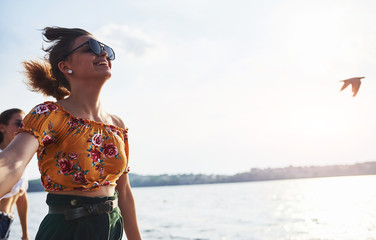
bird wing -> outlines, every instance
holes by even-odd
[[[341,91],[345,89],[351,82],[348,80],[343,80],[341,81],[345,83],[344,84],[340,90]]]
[[[355,78],[345,79],[348,80],[353,81],[360,80],[366,77],[353,77]]]
[[[354,98],[359,90],[361,84],[360,80],[356,81],[352,81],[352,88],[353,96]]]

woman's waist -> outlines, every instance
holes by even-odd
[[[86,197],[90,198],[90,197],[94,198],[109,197],[114,196],[115,194],[115,185],[109,185],[105,186],[100,186],[97,190],[91,191],[72,190],[68,191],[55,191],[49,192],[48,196],[49,195],[64,196],[69,196]]]
[[[91,215],[98,215],[107,213],[111,213],[118,208],[118,192],[114,190],[114,194],[103,196],[84,196],[81,194],[76,192],[72,192],[79,195],[73,195],[48,193],[46,202],[49,207],[49,214],[63,214],[66,220],[68,221],[80,218]]]
[[[18,197],[18,195],[8,198],[4,198],[0,200],[0,212],[7,213],[13,213],[13,207]]]

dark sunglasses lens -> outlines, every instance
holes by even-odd
[[[16,120],[15,124],[16,124],[17,127],[20,127],[22,123],[22,120]]]
[[[102,49],[99,43],[97,43],[99,42],[93,39],[90,39],[89,42],[90,49],[96,54],[100,54],[102,50]]]
[[[108,59],[113,60],[115,59],[115,54],[112,48],[106,45],[104,45],[104,49],[107,53],[108,57]]]
[[[101,44],[97,41],[93,39],[90,39],[89,42],[90,49],[96,54],[101,54],[102,50],[102,48]],[[108,46],[103,44],[103,48],[105,52],[106,50],[108,57],[108,59],[113,60],[115,59],[115,54],[112,48]]]

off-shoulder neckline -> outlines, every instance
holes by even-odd
[[[128,128],[123,128],[115,125],[109,124],[107,124],[100,122],[94,120],[77,117],[73,115],[67,110],[58,103],[56,102],[50,101],[46,101],[45,104],[47,103],[51,103],[58,107],[61,111],[67,114],[71,117],[78,120],[83,121],[86,123],[91,123],[96,125],[100,125],[102,127],[112,127],[116,129],[121,131],[122,132],[127,132],[128,130]]]

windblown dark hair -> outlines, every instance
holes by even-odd
[[[20,109],[16,108],[12,108],[5,111],[0,114],[0,124],[8,125],[9,124],[9,120],[12,118],[13,114],[18,113],[25,113]],[[4,138],[4,136],[2,132],[0,132],[0,143],[2,143]]]
[[[76,38],[86,35],[91,35],[90,33],[82,29],[76,28],[46,27],[43,31],[44,41],[53,44],[46,48],[41,48],[47,53],[43,61],[27,61],[23,62],[25,69],[25,74],[28,79],[27,85],[35,92],[40,92],[47,96],[51,96],[57,99],[57,100],[62,99],[70,94],[70,85],[63,73],[59,70],[58,65],[59,62],[64,60],[67,58],[66,54],[70,51]]]

